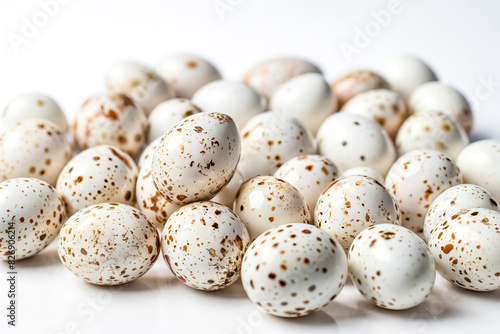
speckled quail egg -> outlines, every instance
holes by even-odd
[[[244,258],[242,268],[242,282],[247,295],[258,308],[273,315],[284,317],[297,317],[307,315],[328,305],[340,292],[343,288],[347,278],[347,263],[346,256],[340,245],[324,231],[313,226],[302,224],[288,224],[270,230],[263,234],[252,243]]]
[[[401,155],[417,149],[430,149],[440,151],[446,153],[451,159],[456,159],[460,151],[469,143],[469,139],[462,127],[445,114],[439,111],[424,111],[410,116],[402,125],[397,135],[395,142],[398,153]]]
[[[401,215],[399,207],[396,201],[385,187],[377,181],[369,177],[360,175],[354,175],[338,179],[331,183],[320,195],[315,209],[314,220],[316,226],[326,231],[331,236],[337,240],[347,253],[355,237],[365,229],[376,224],[401,224]]]
[[[390,87],[386,80],[377,73],[367,70],[356,70],[345,75],[337,79],[331,84],[332,88],[336,95],[339,103],[339,107],[341,107],[352,98],[359,94],[370,90],[379,89],[389,89]]]
[[[419,236],[404,227],[391,224],[381,224],[369,228],[360,233],[353,242],[348,257],[349,273],[352,281],[365,299],[380,307],[393,310],[399,310],[408,309],[422,303],[430,293],[434,285],[436,275],[434,262],[427,246]]]
[[[462,150],[456,160],[457,164],[461,171],[465,182],[468,183],[476,184],[485,188],[493,194],[496,198],[500,198],[500,140],[481,140],[468,145]]]
[[[317,73],[307,73],[295,77],[287,81],[279,86],[271,97],[269,104],[271,110],[278,111],[294,116],[300,121],[315,135],[324,120],[337,110],[337,100],[330,86],[324,79],[322,75]]]
[[[342,107],[342,111],[356,114],[370,118],[377,122],[383,128],[384,128],[391,138],[395,138],[396,135],[399,128],[408,115],[406,105],[396,92],[388,89],[374,89],[358,94],[351,99]]]
[[[81,210],[68,219],[60,231],[58,242],[58,254],[64,266],[76,276],[90,283],[100,285],[117,285],[130,282],[144,275],[153,265],[160,254],[160,237],[155,227],[140,210],[124,204],[114,203],[101,203]]]
[[[34,177],[55,185],[59,174],[67,162],[71,159],[72,153],[71,145],[66,136],[60,128],[50,121],[43,119],[27,119],[18,123],[14,126],[10,128],[0,136],[0,181],[18,177]]]
[[[312,216],[318,198],[324,189],[333,181],[340,176],[341,173],[334,163],[325,157],[318,155],[303,155],[289,160],[278,169],[274,174],[275,177],[286,181],[296,188],[304,197]]]
[[[401,156],[393,165],[387,175],[385,181],[385,185],[395,197],[399,204],[402,215],[402,225],[419,234],[423,233],[423,227],[426,213],[434,200],[445,190],[455,185],[462,183],[462,177],[459,169],[455,163],[444,153],[432,150],[415,150]]]
[[[237,192],[242,184],[246,180],[242,173],[237,169],[233,176],[227,185],[219,191],[215,197],[211,199],[211,201],[224,205],[232,209],[234,200]]]
[[[421,60],[413,56],[407,55],[397,55],[386,60],[382,65],[380,72],[390,85],[392,89],[399,93],[403,100],[407,101],[414,90],[421,85],[427,82],[438,80],[436,75],[430,67]]]
[[[10,101],[2,112],[0,119],[0,127],[6,130],[21,121],[27,119],[37,118],[38,119],[45,119],[50,121],[57,125],[65,134],[68,130],[68,123],[65,115],[58,104],[50,97],[44,94],[31,93],[19,96]]]
[[[241,131],[242,137],[242,155],[239,167],[246,178],[250,178],[259,175],[273,175],[275,171],[287,161],[295,157],[302,155],[314,154],[316,151],[314,139],[309,131],[299,120],[292,116],[273,111],[269,111],[256,116],[251,119]]]
[[[270,229],[284,224],[299,223],[312,224],[311,216],[306,202],[303,196],[297,189],[287,182],[271,176],[258,176],[243,183],[238,192],[234,201],[233,210],[247,227],[251,240],[253,240],[266,231]]]
[[[473,125],[473,116],[470,105],[464,96],[457,90],[447,85],[437,82],[427,82],[417,87],[410,96],[408,103],[410,113],[417,113],[430,110],[437,110],[446,114],[462,126],[467,133],[470,133]]]
[[[176,96],[183,98],[191,98],[196,91],[203,86],[212,81],[221,79],[221,75],[215,66],[206,60],[193,54],[172,54],[163,58],[159,63],[157,67],[158,71],[171,88],[175,91]]]
[[[154,140],[146,146],[139,157],[137,164],[137,165],[139,169],[143,167],[147,164],[152,164],[152,158],[156,149],[161,141],[162,137],[159,137]],[[151,167],[151,165],[148,166]]]
[[[476,208],[483,208],[496,211],[500,211],[497,201],[487,190],[479,186],[471,184],[462,184],[451,187],[440,194],[432,203],[426,215],[424,225],[424,240],[428,240],[433,233],[437,226],[446,221],[451,219],[451,217],[461,210]]]
[[[35,178],[17,178],[0,183],[0,258],[6,261],[14,259],[11,255],[15,256],[15,260],[19,260],[33,256],[48,246],[57,235],[65,218],[65,211],[63,202],[55,188],[46,182]]]
[[[436,262],[436,267],[439,273],[447,280],[463,288],[478,291],[487,291],[500,289],[500,212],[482,208],[473,209],[460,211],[444,222],[439,225],[431,236],[428,242],[432,256]]]
[[[192,102],[200,108],[204,112],[219,112],[230,116],[237,124],[240,128],[244,126],[246,122],[254,116],[264,111],[264,107],[261,96],[249,86],[242,83],[223,80],[217,80],[209,83],[198,90],[192,97]]]
[[[107,70],[105,79],[107,88],[111,92],[124,94],[132,98],[143,110],[147,115],[161,102],[174,97],[175,93],[161,77],[161,76],[152,69],[140,63],[129,61],[118,61],[111,65]]]
[[[149,128],[148,133],[148,143],[149,143],[162,136],[173,126],[184,118],[202,112],[199,108],[186,99],[178,98],[173,98],[161,103],[155,107],[148,117]]]
[[[321,126],[316,137],[319,151],[319,153],[333,161],[340,168],[344,170],[354,167],[365,166],[373,168],[382,175],[385,175],[396,158],[396,151],[391,140],[385,131],[373,120],[356,114],[341,112],[328,117]]]
[[[342,176],[345,177],[353,175],[361,175],[370,177],[376,180],[382,184],[384,184],[384,178],[377,171],[372,168],[368,167],[353,167],[343,172]]]
[[[60,175],[57,182],[57,189],[63,198],[66,205],[66,209],[69,215],[73,214],[77,211],[91,205],[100,203],[111,202],[117,202],[130,205],[135,204],[135,187],[138,171],[134,162],[126,153],[115,147],[107,145],[103,145],[90,148],[77,155],[65,166]]]
[[[170,216],[163,231],[162,246],[163,254],[168,265],[176,277],[188,286],[196,289],[210,291],[219,290],[228,286],[237,280],[240,275],[243,257],[250,242],[249,236],[245,227],[234,213],[227,207],[216,203],[203,201],[186,205]]]
[[[85,101],[77,112],[75,118],[73,125],[73,133],[76,146],[82,150],[94,146],[106,144],[115,146],[133,156],[139,152],[145,141],[145,131],[147,127],[147,119],[142,110],[126,95],[110,93],[94,95]]]
[[[242,81],[253,88],[268,100],[279,86],[286,81],[291,79],[296,76],[307,73],[317,73],[321,74],[321,70],[315,65],[302,59],[290,57],[280,57],[270,59],[256,65],[246,73]]]
[[[204,112],[187,117],[175,125],[162,139],[154,152],[152,168],[153,179],[157,189],[168,201],[176,204],[183,205],[191,202],[211,199],[228,183],[235,172],[240,156],[240,137],[237,125],[230,117],[222,113]]]

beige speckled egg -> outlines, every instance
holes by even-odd
[[[240,156],[240,135],[236,124],[230,117],[221,113],[203,112],[188,117],[174,126],[168,133],[163,136],[154,153],[152,167],[153,179],[158,190],[168,201],[176,204],[183,205],[191,202],[211,199],[228,183],[235,172]]]
[[[352,98],[342,107],[342,111],[353,113],[370,118],[379,123],[382,128],[384,128],[391,138],[395,138],[396,135],[399,128],[408,115],[406,105],[396,92],[388,89],[374,89],[359,94]]]
[[[145,133],[147,126],[147,119],[143,112],[130,98],[125,95],[112,93],[95,95],[86,100],[77,112],[75,118],[73,125],[73,132],[75,143],[80,150],[99,145],[107,144],[115,146],[133,156],[139,152],[145,142]]]
[[[347,265],[346,256],[339,244],[325,232],[313,226],[304,224],[287,224],[270,230],[260,236],[252,243],[243,260],[242,273],[242,280],[243,286],[248,296],[259,309],[273,315],[283,317],[298,317],[307,315],[324,307],[336,298],[343,288],[347,278]]]
[[[158,71],[171,88],[175,91],[176,96],[183,98],[191,98],[195,92],[203,86],[212,81],[221,79],[221,75],[215,66],[206,60],[198,56],[191,54],[172,54],[163,58],[159,63],[157,67]]]
[[[400,206],[402,217],[402,225],[421,235],[423,231],[425,216],[432,202],[445,190],[455,185],[462,183],[462,177],[459,169],[455,163],[444,153],[432,150],[415,150],[401,156],[393,165],[387,175],[385,181],[385,185],[396,199]]]
[[[274,174],[275,177],[286,181],[296,188],[303,196],[308,206],[312,217],[318,198],[324,189],[333,181],[340,176],[341,173],[334,163],[325,157],[318,155],[303,155],[289,160],[278,169]]]
[[[377,181],[367,176],[355,175],[336,179],[325,189],[319,197],[316,207],[314,217],[315,225],[329,233],[334,238],[338,241],[347,253],[355,237],[365,229],[376,224],[401,224],[401,216],[399,207],[396,201],[385,187]]]
[[[65,211],[63,202],[55,188],[46,182],[33,178],[17,178],[0,183],[0,258],[4,260],[19,260],[33,256],[48,246],[57,235],[65,218]],[[15,258],[9,256],[14,254]]]
[[[307,73],[317,73],[321,74],[321,70],[315,65],[307,61],[297,58],[284,57],[270,59],[256,65],[246,73],[242,81],[253,88],[268,100],[279,86],[286,81],[291,79],[299,75]]]
[[[203,201],[186,205],[170,216],[163,231],[162,246],[163,254],[168,265],[176,277],[188,286],[196,289],[210,291],[222,289],[236,281],[240,275],[243,256],[250,242],[249,236],[245,227],[234,213],[227,207],[216,203]]]
[[[13,99],[7,104],[0,117],[0,126],[4,131],[15,125],[22,120],[35,118],[40,119],[45,119],[54,123],[65,133],[68,131],[68,123],[65,115],[58,104],[51,97],[44,94],[32,93],[28,94],[24,94]]]
[[[395,142],[398,153],[401,155],[416,149],[430,149],[440,151],[446,153],[451,159],[456,159],[461,150],[469,143],[469,139],[462,127],[445,114],[439,111],[424,111],[412,115],[405,121],[399,130]]]
[[[473,209],[460,211],[436,227],[428,242],[431,253],[436,263],[436,269],[444,278],[462,288],[478,291],[488,291],[500,289],[500,212],[482,208]]]
[[[338,100],[340,109],[348,101],[355,96],[366,91],[377,89],[389,89],[390,87],[383,77],[376,73],[368,70],[358,70],[349,73],[339,78],[332,83],[332,88]]]
[[[118,61],[111,65],[106,72],[106,85],[109,92],[116,93],[120,93],[131,97],[137,104],[147,115],[161,102],[174,97],[175,93],[161,77],[161,76],[152,69],[140,63],[129,61]]]
[[[312,224],[311,216],[306,202],[303,196],[297,189],[287,182],[271,176],[258,176],[247,181],[241,186],[236,195],[233,207],[234,211],[246,226],[250,235],[251,240],[253,240],[266,231],[270,229],[284,224],[297,223],[301,223]]]
[[[241,131],[242,137],[242,155],[239,167],[244,175],[248,178],[260,175],[273,175],[275,171],[287,161],[297,156],[317,153],[316,152],[314,139],[308,129],[297,119],[293,116],[273,111],[268,111],[252,118]]]
[[[57,189],[61,195],[66,205],[66,209],[69,215],[73,214],[77,211],[91,205],[100,203],[111,202],[116,202],[131,205],[135,204],[135,186],[138,172],[137,167],[132,159],[126,153],[115,147],[107,145],[102,145],[90,148],[77,155],[65,166],[58,179],[57,184]]]
[[[42,119],[28,119],[20,122],[10,128],[0,136],[0,181],[18,177],[34,177],[55,185],[58,177],[65,164],[71,159],[72,153],[71,145],[66,136],[60,128],[50,121]]]
[[[370,177],[376,180],[382,184],[384,184],[384,177],[381,176],[380,173],[373,169],[374,168],[360,166],[362,167],[355,167],[348,169],[343,172],[342,176],[345,177],[353,175],[361,175]]]
[[[67,220],[61,230],[58,241],[58,254],[64,266],[76,276],[90,283],[100,285],[117,285],[130,282],[144,275],[152,266],[160,255],[160,238],[156,229],[141,211],[133,207],[117,203],[105,203],[92,206],[79,211]]]
[[[155,107],[148,117],[149,126],[148,135],[148,143],[150,143],[156,139],[163,136],[168,130],[181,120],[187,117],[201,112],[201,110],[187,99],[177,98],[173,98],[161,103]]]

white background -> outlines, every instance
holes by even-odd
[[[500,139],[498,109],[500,102],[500,2],[491,0],[473,1],[434,1],[400,0],[399,10],[348,60],[339,48],[344,43],[353,44],[357,29],[364,30],[374,19],[372,12],[387,9],[390,1],[269,1],[259,0],[183,1],[67,0],[47,22],[35,32],[16,47],[10,41],[15,34],[22,36],[22,27],[42,10],[39,1],[0,0],[0,108],[18,94],[35,91],[48,93],[58,100],[71,120],[73,112],[88,95],[104,90],[103,73],[109,64],[118,59],[135,59],[154,65],[164,55],[174,52],[193,52],[211,59],[228,79],[239,80],[251,65],[270,57],[285,55],[300,56],[319,64],[329,80],[356,68],[377,68],[386,57],[399,53],[414,54],[426,60],[436,71],[441,81],[456,86],[473,102],[476,119],[472,139],[491,137]],[[247,298],[239,282],[223,291],[207,293],[191,290],[175,279],[161,259],[144,278],[119,288],[101,288],[84,283],[64,269],[53,244],[36,257],[18,262],[18,326],[14,331],[6,325],[7,286],[4,275],[0,273],[0,333],[135,333],[139,332],[186,333],[351,333],[359,332],[382,333],[426,333],[497,332],[499,323],[500,292],[474,293],[457,289],[438,278],[434,292],[422,305],[407,311],[393,312],[374,307],[362,298],[352,285],[348,285],[337,299],[323,310],[305,318],[288,320],[261,315]],[[225,4],[230,8],[223,12],[215,10],[214,3]],[[6,264],[0,264],[0,272],[7,272]]]

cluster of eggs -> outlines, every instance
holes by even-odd
[[[43,94],[26,94],[10,102],[1,115],[0,160],[0,257],[21,259],[35,255],[58,236],[58,257],[70,271],[87,282],[102,285],[124,284],[144,275],[161,255],[176,278],[192,288],[210,291],[225,288],[240,278],[249,298],[263,311],[282,317],[301,317],[325,306],[339,294],[349,277],[366,300],[386,309],[406,309],[419,304],[431,293],[437,271],[446,279],[463,288],[481,291],[500,289],[500,210],[494,196],[500,196],[500,141],[485,140],[469,144],[473,116],[468,102],[456,89],[438,82],[435,74],[423,61],[411,56],[393,57],[380,70],[380,74],[367,70],[356,70],[328,84],[318,66],[297,58],[277,58],[261,63],[250,70],[241,82],[222,80],[219,71],[205,59],[191,55],[172,55],[162,60],[157,71],[136,62],[124,61],[113,64],[106,75],[107,92],[89,97],[80,107],[70,128],[58,103]],[[15,225],[15,253],[9,250],[9,236],[11,224]]]

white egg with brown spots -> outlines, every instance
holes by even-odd
[[[234,201],[233,210],[246,226],[249,232],[251,240],[253,240],[263,233],[270,229],[284,224],[297,223],[301,223],[312,224],[311,216],[306,201],[300,192],[294,187],[286,181],[270,176],[258,176],[243,183],[238,192]]]
[[[224,188],[219,191],[215,197],[211,199],[211,201],[224,205],[231,209],[233,208],[233,203],[237,193],[241,185],[245,182],[245,178],[241,172],[237,169],[233,176],[229,182]]]
[[[57,184],[57,189],[63,198],[68,214],[71,215],[77,211],[91,205],[100,203],[111,202],[116,202],[130,205],[134,205],[135,201],[135,187],[138,171],[137,167],[131,157],[116,147],[106,145],[91,147],[77,155],[65,166],[58,179]]]
[[[302,224],[289,224],[267,231],[253,242],[244,257],[242,269],[242,280],[243,286],[248,296],[259,309],[273,315],[283,317],[298,317],[307,315],[324,307],[334,300],[343,288],[347,278],[347,265],[346,256],[341,246],[325,232],[313,226]]]
[[[384,177],[381,176],[379,172],[378,172],[372,168],[368,167],[355,167],[347,169],[343,172],[342,176],[345,177],[353,175],[361,175],[370,177],[374,179],[383,184],[384,184]]]
[[[339,78],[332,83],[331,86],[337,97],[339,102],[339,107],[341,107],[349,101],[353,97],[364,92],[376,89],[389,89],[390,87],[386,80],[378,74],[372,71],[366,70],[358,70],[349,73]]]
[[[401,156],[393,165],[387,175],[385,181],[385,185],[396,199],[400,207],[402,216],[402,225],[407,228],[421,235],[423,231],[425,216],[432,203],[442,192],[451,187],[462,183],[462,177],[459,169],[455,163],[444,153],[432,150],[415,150]]]
[[[211,202],[201,201],[184,206],[171,215],[167,222],[163,231],[162,246],[163,255],[168,265],[176,277],[190,287],[201,290],[210,291],[223,289],[236,281],[240,277],[242,259],[250,242],[247,230],[244,225],[232,211],[225,206]]]
[[[139,157],[137,164],[138,168],[141,168],[149,164],[149,167],[151,167],[152,161],[153,156],[156,149],[161,141],[162,137],[158,137],[160,138],[157,138],[146,146]]]
[[[71,159],[72,153],[72,147],[65,134],[56,124],[44,119],[28,119],[20,122],[10,128],[0,136],[0,181],[4,181],[10,179],[20,177],[31,177],[43,180],[55,186],[58,177],[65,164]]]
[[[436,267],[441,276],[458,286],[469,290],[480,291],[492,291],[500,288],[500,212],[483,208],[461,210],[436,227],[428,242],[432,256],[436,262]]]
[[[326,231],[334,238],[338,241],[347,253],[355,237],[365,229],[376,224],[401,224],[401,215],[399,207],[396,201],[385,187],[376,180],[366,176],[354,175],[338,179],[330,184],[319,197],[315,211],[314,221],[316,226]]]
[[[57,235],[65,219],[65,210],[63,201],[54,187],[45,181],[33,178],[16,178],[0,183],[0,258],[5,261],[11,261],[19,260],[33,256],[48,246]]]
[[[303,155],[289,160],[274,173],[275,177],[286,181],[296,188],[304,197],[312,215],[318,199],[324,189],[332,182],[342,174],[334,163],[325,157],[318,155]]]
[[[426,215],[424,225],[424,240],[428,240],[438,226],[449,219],[458,212],[465,209],[480,208],[488,209],[496,211],[500,211],[500,209],[497,201],[490,192],[479,186],[472,184],[460,184],[450,188],[441,193],[432,203]]]
[[[413,232],[401,226],[390,224],[381,224],[369,228],[360,233],[353,242],[348,255],[349,274],[353,283],[365,299],[379,307],[392,310],[402,310],[411,308],[423,302],[432,291],[436,275],[434,262],[427,246],[420,237]]]
[[[187,204],[195,201],[210,200],[228,183],[235,172],[240,156],[240,137],[237,125],[230,117],[222,113],[204,112],[186,118],[174,126],[162,139],[155,151],[152,165],[153,179],[157,189],[169,202],[181,205]]]
[[[117,285],[130,282],[147,273],[160,255],[160,237],[155,227],[140,210],[127,205],[116,203],[104,203],[91,206],[79,211],[68,219],[60,231],[58,242],[58,254],[65,267],[75,275],[89,283],[100,285]]]

